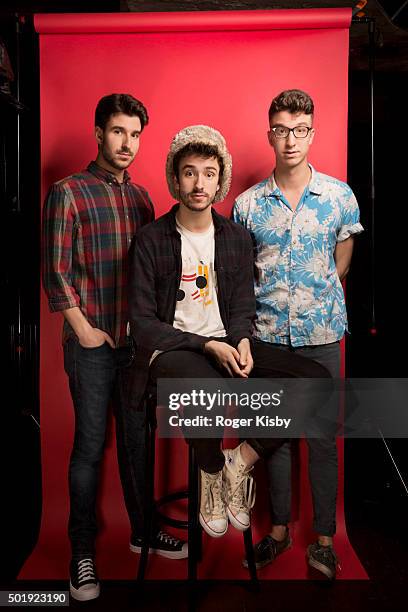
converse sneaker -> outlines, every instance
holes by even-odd
[[[188,546],[187,542],[178,539],[163,531],[158,531],[154,536],[153,534],[149,549],[149,554],[153,553],[166,558],[173,559],[183,559],[188,557]],[[138,537],[132,536],[130,544],[130,551],[137,553],[141,553],[142,547],[142,537]]]
[[[70,593],[73,598],[79,601],[85,601],[97,598],[100,593],[100,587],[96,572],[94,561],[92,557],[85,557],[87,558],[76,559],[72,559],[70,566]]]
[[[205,531],[212,537],[221,537],[226,533],[228,526],[228,521],[225,510],[222,471],[215,474],[209,474],[200,469],[201,479],[201,495],[199,519],[200,523]]]
[[[255,484],[252,476],[249,472],[252,468],[248,468],[242,459],[239,446],[235,449],[227,449],[223,450],[225,457],[225,465],[223,470],[223,474],[226,485],[226,508],[228,517],[233,526],[240,531],[244,531],[250,526],[250,511],[255,502]]]

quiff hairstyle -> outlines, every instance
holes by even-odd
[[[95,125],[105,130],[106,125],[112,115],[120,113],[130,116],[138,116],[140,120],[142,130],[148,124],[149,120],[147,111],[143,103],[129,94],[118,94],[114,93],[103,97],[98,102],[95,112]]]
[[[270,122],[273,115],[282,111],[286,111],[292,114],[302,113],[313,117],[314,111],[314,104],[312,99],[305,91],[294,89],[283,91],[273,99],[269,109],[268,116]]]

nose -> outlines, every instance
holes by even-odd
[[[125,132],[123,132],[122,135],[122,147],[125,147],[129,149],[130,141],[130,135]]]
[[[295,142],[296,144],[296,139],[294,135],[293,131],[290,131],[287,137],[287,144],[290,146],[294,146]]]
[[[204,185],[204,179],[202,174],[197,172],[195,186],[199,189],[203,189]]]

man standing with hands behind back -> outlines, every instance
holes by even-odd
[[[256,340],[311,359],[326,367],[334,379],[340,375],[340,340],[348,327],[342,282],[348,271],[352,255],[354,235],[362,231],[357,202],[349,186],[334,178],[318,172],[308,163],[308,153],[315,135],[313,124],[314,104],[308,93],[294,89],[281,92],[272,102],[269,111],[269,142],[275,152],[276,167],[271,176],[241,194],[234,205],[233,219],[246,227],[252,236],[255,249],[257,318],[255,336]],[[314,511],[313,527],[318,540],[307,548],[308,564],[332,580],[335,576],[338,561],[332,545],[336,526],[337,468],[337,452],[335,436],[337,405],[332,401],[330,413],[324,416],[334,425],[324,432],[305,430],[309,451],[309,469]],[[255,547],[257,568],[265,566],[290,547],[291,543],[288,527],[291,502],[290,443],[286,443],[268,461],[272,510],[272,529]]]

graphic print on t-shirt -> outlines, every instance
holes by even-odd
[[[190,273],[186,272],[182,274],[180,287],[178,293],[178,302],[187,299],[189,295],[192,300],[203,303],[206,307],[213,303],[209,295],[209,272],[208,265],[205,265],[202,261],[196,268],[196,269]]]
[[[181,236],[182,275],[180,285],[177,294],[177,302],[173,326],[179,329],[206,336],[222,337],[226,335],[219,311],[217,295],[217,287],[216,274],[214,268],[215,245],[214,238],[214,227],[212,226],[206,232],[191,232],[177,223],[177,228]]]

